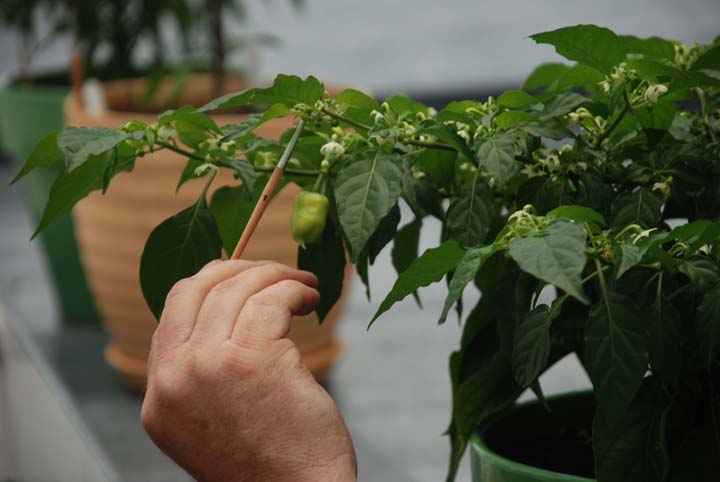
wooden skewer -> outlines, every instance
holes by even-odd
[[[239,240],[230,258],[239,260],[262,216],[274,193],[284,173],[285,167],[295,147],[304,127],[304,121],[301,119],[291,139],[287,145],[276,167],[270,177],[259,198]]]

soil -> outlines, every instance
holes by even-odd
[[[594,402],[591,396],[583,396],[550,401],[551,413],[538,404],[527,405],[522,407],[493,423],[486,429],[484,438],[488,447],[502,457],[527,465],[555,472],[590,478],[594,478],[594,455],[592,449],[591,429],[594,410]]]

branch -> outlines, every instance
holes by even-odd
[[[188,158],[204,163],[208,162],[204,158],[174,145],[161,141],[156,141],[156,144],[162,147],[182,155]],[[317,176],[320,171],[312,170],[305,170],[286,168],[285,173],[289,175],[306,176]],[[253,166],[253,169],[257,172],[273,172],[276,167],[264,166]],[[222,167],[231,168],[232,170],[232,166],[222,162],[216,163]]]

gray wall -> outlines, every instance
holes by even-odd
[[[466,88],[494,86],[505,83],[518,83],[536,63],[558,58],[549,46],[537,46],[526,37],[532,33],[578,23],[599,23],[622,33],[633,33],[643,36],[660,35],[689,42],[707,42],[720,33],[720,2],[715,0],[506,0],[501,2],[476,0],[365,0],[361,2],[344,0],[305,0],[304,10],[293,11],[286,0],[266,1],[246,1],[250,14],[243,32],[268,32],[283,39],[283,46],[254,53],[234,55],[233,65],[247,64],[249,60],[259,58],[259,63],[254,62],[261,77],[271,77],[278,72],[319,75],[322,79],[349,82],[383,92],[396,89],[421,90],[454,87]],[[37,55],[37,66],[63,66],[68,56],[68,42],[60,40]],[[14,69],[15,57],[14,37],[0,30],[0,73]],[[233,34],[242,31],[237,24],[231,27]]]

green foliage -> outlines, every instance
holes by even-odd
[[[452,399],[449,481],[453,478],[470,437],[477,427],[511,406],[527,387],[540,396],[539,377],[563,356],[576,352],[591,377],[598,405],[593,434],[598,482],[677,480],[684,474],[697,474],[695,454],[710,459],[719,434],[717,400],[720,395],[720,221],[720,76],[717,45],[690,47],[655,37],[643,39],[581,24],[532,36],[576,64],[546,64],[534,70],[520,91],[507,91],[496,100],[452,102],[438,113],[400,94],[379,102],[351,88],[332,98],[317,79],[280,75],[271,87],[251,89],[219,98],[201,108],[186,107],[160,115],[157,124],[130,123],[117,130],[68,128],[41,141],[16,179],[61,159],[66,163],[53,188],[39,230],[92,191],[112,187],[112,177],[158,149],[169,149],[188,159],[181,181],[204,176],[210,186],[218,169],[229,169],[239,182],[217,189],[208,209],[204,200],[160,225],[150,238],[140,267],[146,299],[158,316],[169,287],[224,250],[231,252],[291,133],[276,141],[256,137],[255,128],[282,115],[301,117],[306,124],[283,179],[328,197],[329,207],[323,237],[299,250],[299,265],[319,275],[321,299],[317,312],[322,320],[340,295],[348,252],[369,292],[369,268],[387,246],[399,277],[376,311],[371,324],[403,298],[434,282],[447,281],[448,295],[438,317],[441,324],[455,306],[463,327],[459,349],[450,356]],[[213,110],[246,106],[267,107],[238,124],[219,128],[212,119]],[[419,255],[419,240],[428,215],[442,223],[441,242]],[[462,309],[463,293],[474,284],[481,298],[465,317]],[[538,292],[551,286],[558,296],[550,305],[538,304]],[[401,203],[408,204],[411,219],[401,219]],[[671,230],[671,219],[689,220]]]

